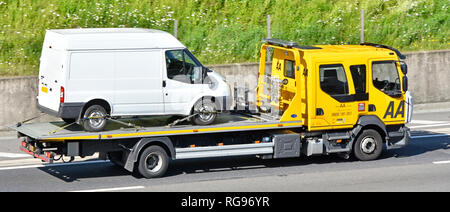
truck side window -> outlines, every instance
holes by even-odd
[[[295,62],[290,60],[285,60],[284,69],[284,76],[287,77],[294,79],[295,79],[295,67],[294,69],[295,65],[294,66]]]
[[[366,66],[364,65],[352,65],[351,67],[350,65],[350,70],[355,88],[355,93],[366,93]]]
[[[372,63],[372,75],[373,85],[378,89],[389,95],[393,94],[397,91],[400,91],[400,80],[397,69],[395,61],[378,61]]]
[[[348,88],[348,84],[344,68],[341,64],[336,64],[334,65],[320,65],[319,69],[320,77],[320,86],[323,91],[330,95],[344,95],[349,93]]]

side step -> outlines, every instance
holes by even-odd
[[[249,144],[227,145],[222,146],[202,147],[178,148],[176,150],[176,159],[182,159],[203,158],[213,157],[234,156],[252,155],[267,154],[273,154],[274,150],[273,149],[274,145],[271,141],[267,143]]]

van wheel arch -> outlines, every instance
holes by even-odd
[[[97,105],[101,106],[105,109],[108,114],[111,114],[111,107],[109,103],[106,100],[102,99],[93,99],[84,104],[84,105],[82,109],[80,114],[79,115],[79,119],[81,119],[83,115],[89,107],[93,105]]]
[[[193,114],[194,110],[194,107],[197,102],[204,100],[209,100],[213,103],[215,104],[216,108],[216,109],[220,109],[219,104],[218,106],[218,102],[216,102],[216,100],[214,96],[204,96],[197,99],[197,100],[192,103],[194,104],[191,104],[191,107],[190,114]]]

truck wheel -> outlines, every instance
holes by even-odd
[[[155,178],[160,177],[164,175],[168,168],[169,160],[168,156],[166,152],[162,147],[153,145],[154,146],[150,146],[143,151],[140,157],[138,164],[138,170],[140,174],[146,178]]]
[[[368,129],[362,132],[357,139],[354,145],[353,151],[356,158],[362,161],[367,161],[377,159],[380,155],[382,151],[382,137],[376,130]]]
[[[89,107],[88,107],[83,115],[81,122],[83,127],[86,131],[93,132],[97,132],[102,131],[105,127],[107,122],[105,117],[107,116],[107,112],[106,111],[102,106],[98,105],[93,105]]]
[[[197,114],[192,120],[193,124],[198,125],[206,125],[211,124],[215,120],[217,112],[217,107],[215,103],[208,99],[202,99],[198,101],[194,105],[193,109],[193,113],[197,113]]]

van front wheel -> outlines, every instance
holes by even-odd
[[[195,103],[193,110],[193,113],[196,114],[192,120],[193,124],[200,125],[206,125],[211,124],[215,120],[217,113],[217,108],[215,103],[214,103],[209,99],[201,99]]]
[[[83,115],[81,122],[83,127],[86,131],[93,132],[97,132],[101,131],[105,128],[106,124],[106,119],[107,113],[105,109],[102,106],[98,105],[93,105],[88,107]]]

